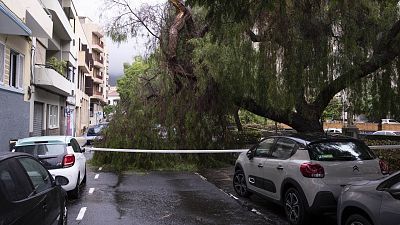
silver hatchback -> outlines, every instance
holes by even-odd
[[[380,180],[358,182],[345,187],[338,202],[338,225],[400,225],[400,171],[388,177]]]

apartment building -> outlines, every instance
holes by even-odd
[[[117,87],[115,86],[110,86],[109,88],[108,97],[107,95],[108,105],[112,105],[115,106],[119,103],[120,99],[119,93],[117,91]]]
[[[53,31],[50,38],[38,38],[34,39],[32,45],[35,50],[33,60],[35,66],[33,76],[31,88],[32,92],[30,102],[30,117],[29,132],[30,136],[53,135],[72,135],[74,111],[74,81],[77,64],[77,53],[74,49],[75,45],[75,33],[74,35],[75,24],[73,21],[77,19],[71,11],[72,4],[70,0],[64,0],[60,1],[54,0],[40,0],[44,9],[48,12],[52,19],[53,23]]]
[[[92,51],[85,33],[82,25],[79,19],[76,21],[78,25],[76,31],[76,36],[78,45],[78,70],[76,80],[75,92],[76,102],[76,118],[75,122],[76,126],[76,136],[81,136],[86,131],[90,124],[89,117],[89,107],[90,97],[86,93],[86,77],[91,77],[91,73],[93,65]]]
[[[52,35],[53,29],[53,23],[46,11],[38,0],[0,0],[0,105],[0,151],[8,151],[10,140],[26,137],[29,135],[30,101],[32,97],[31,80],[33,68],[32,67],[32,47],[33,37],[44,38],[48,38]]]
[[[108,71],[107,68],[108,58],[107,60],[108,55],[105,48],[104,41],[104,35],[102,29],[95,23],[86,17],[79,17],[79,18],[88,41],[88,43],[92,52],[93,65],[89,75],[86,77],[85,81],[86,85],[85,92],[90,98],[89,111],[90,125],[97,125],[105,120],[103,113],[103,108],[106,104],[107,94]]]

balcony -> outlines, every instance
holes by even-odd
[[[92,45],[92,49],[99,52],[104,52],[104,43],[100,41],[101,42],[93,42]]]
[[[104,98],[103,97],[103,93],[96,90],[94,90],[93,93],[93,95],[89,97],[92,99],[98,100],[99,102],[104,103],[106,102]]]
[[[78,67],[85,73],[90,73],[90,53],[87,51],[80,51],[78,55]]]
[[[52,15],[53,25],[53,34],[57,34],[57,36],[59,36],[61,40],[65,40],[70,41],[74,38],[74,33],[67,17],[59,1],[49,0],[42,0],[43,5],[50,11]]]
[[[93,65],[96,67],[100,68],[104,68],[104,63],[103,65],[104,61],[103,58],[99,57],[96,57],[93,59],[94,63]]]
[[[93,82],[98,84],[102,84],[103,82],[102,78],[97,77],[99,76],[94,76],[93,78]]]
[[[63,96],[68,96],[72,93],[73,87],[73,83],[72,83],[52,68],[48,68],[44,66],[36,66],[35,69],[35,76],[34,81],[35,85]]]

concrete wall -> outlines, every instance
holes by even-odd
[[[29,136],[29,102],[25,102],[23,94],[3,89],[4,87],[0,86],[0,148],[0,152],[9,151],[9,143],[10,139],[24,138]]]
[[[387,130],[400,131],[400,124],[383,124],[381,130],[378,123],[355,123],[356,127],[360,129],[362,131],[370,131]],[[343,126],[344,125],[340,122],[335,122],[337,123],[324,123],[324,129],[329,128],[340,128],[340,130]]]

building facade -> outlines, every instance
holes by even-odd
[[[53,135],[82,135],[86,128],[103,120],[102,109],[106,102],[106,90],[108,78],[107,71],[107,59],[102,32],[98,25],[86,18],[81,19],[78,15],[73,0],[0,0],[0,128],[0,151],[8,151],[13,140],[30,136]]]
[[[0,151],[8,151],[10,140],[26,137],[29,135],[30,104],[30,100],[32,96],[31,82],[32,70],[32,43],[36,37],[41,38],[49,38],[53,30],[53,23],[48,14],[43,8],[41,4],[38,0],[0,0],[0,105],[0,128]]]
[[[104,42],[104,35],[102,29],[96,23],[92,22],[89,18],[85,17],[80,17],[80,23],[81,23],[87,39],[90,48],[92,53],[93,65],[89,75],[86,77],[85,82],[86,84],[85,93],[90,97],[89,110],[90,125],[96,125],[105,121],[105,118],[103,114],[103,108],[106,104],[107,95],[108,77],[107,62],[108,64],[108,56]]]

